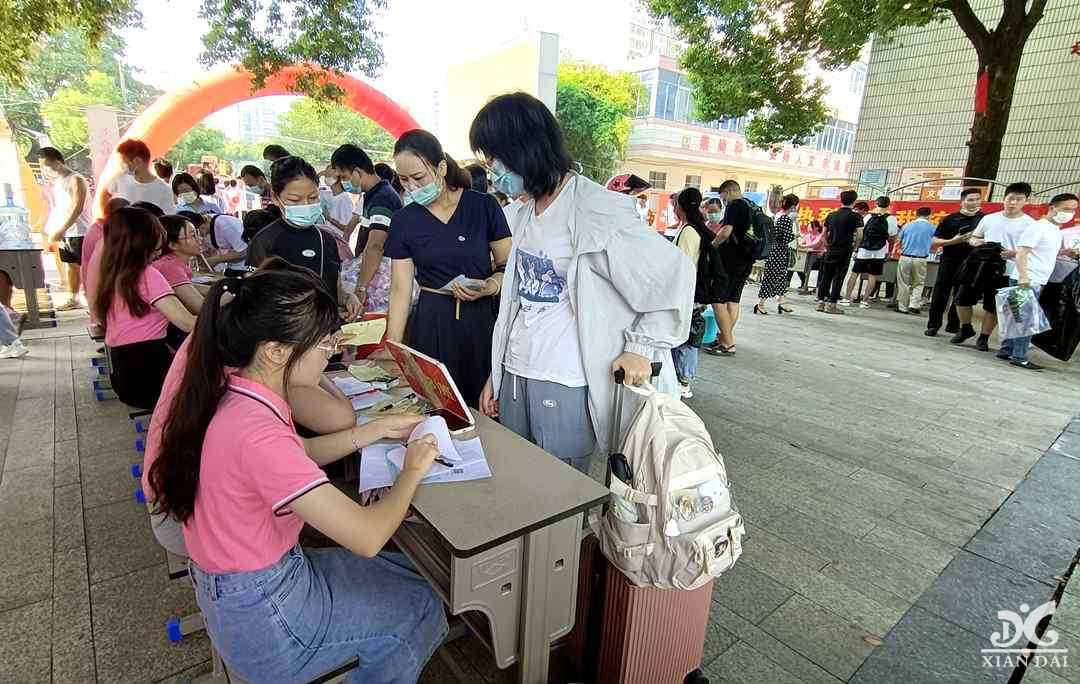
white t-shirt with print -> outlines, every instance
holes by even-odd
[[[1001,211],[983,217],[973,232],[973,236],[982,238],[988,242],[1000,243],[1005,250],[1015,250],[1017,241],[1026,228],[1036,221],[1025,213],[1016,218],[1009,218]],[[1006,261],[1006,273],[1011,279],[1018,277],[1014,258]]]
[[[572,214],[576,177],[571,177],[556,199],[540,216],[536,216],[534,201],[527,202],[521,210],[529,212],[529,218],[514,237],[516,252],[516,270],[520,308],[511,327],[504,366],[510,372],[520,377],[557,383],[570,387],[582,387],[587,385],[581,353],[576,316],[570,301],[567,279],[573,253],[569,224]]]
[[[171,187],[161,179],[156,177],[147,183],[139,182],[132,174],[122,174],[113,181],[107,189],[112,196],[125,198],[132,204],[142,201],[149,202],[156,205],[167,214],[174,213],[176,209],[174,196]]]
[[[1032,249],[1027,261],[1029,281],[1034,286],[1042,286],[1048,282],[1056,264],[1056,260],[1062,244],[1061,228],[1044,218],[1033,222],[1027,227],[1017,239],[1016,247],[1027,247]]]

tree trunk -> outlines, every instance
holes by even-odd
[[[964,176],[996,180],[1000,161],[1002,144],[1007,128],[1018,73],[1022,56],[1022,50],[1004,50],[991,48],[992,54],[980,57],[980,79],[985,73],[985,108],[980,108],[977,104],[971,129],[971,135],[967,145],[969,150]]]

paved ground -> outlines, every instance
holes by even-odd
[[[744,316],[736,358],[704,358],[692,405],[703,416],[730,468],[736,500],[749,523],[744,555],[736,569],[716,584],[704,666],[714,682],[832,682],[848,680],[938,578],[1080,410],[1080,363],[1065,365],[1035,355],[1052,369],[1039,374],[1014,369],[986,354],[922,336],[923,321],[883,311],[858,311],[840,318],[814,313],[806,300],[795,299],[795,315]],[[0,365],[0,549],[0,682],[175,682],[206,667],[208,648],[205,636],[170,645],[162,627],[167,618],[194,610],[190,589],[167,579],[164,555],[151,536],[144,508],[132,501],[133,434],[123,406],[115,401],[97,403],[89,389],[91,344],[77,315],[59,329],[27,333],[31,356]],[[470,682],[498,679],[476,643],[464,641],[451,648]],[[1077,593],[1068,594],[1053,626],[1080,645]],[[1080,681],[1080,666],[1040,672],[1031,681]],[[425,675],[424,682],[454,681],[445,663],[436,660]]]

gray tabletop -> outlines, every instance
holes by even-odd
[[[525,533],[545,526],[602,503],[609,493],[606,488],[490,419],[473,410],[478,425],[475,430],[456,436],[460,440],[479,436],[494,477],[474,481],[420,485],[413,502],[414,509],[444,537],[459,557],[471,556]]]

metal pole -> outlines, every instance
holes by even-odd
[[[934,183],[942,181],[959,180],[969,180],[982,182],[994,185],[1007,186],[1007,184],[999,182],[995,180],[975,177],[968,177],[963,176],[959,177],[945,177],[933,179],[925,179],[889,189],[887,193],[891,194],[899,190],[918,185],[929,183]]]
[[[1077,181],[1069,182],[1043,189],[1033,193],[1036,196],[1047,194],[1054,190],[1069,187],[1075,187],[1080,186],[1080,180]]]

